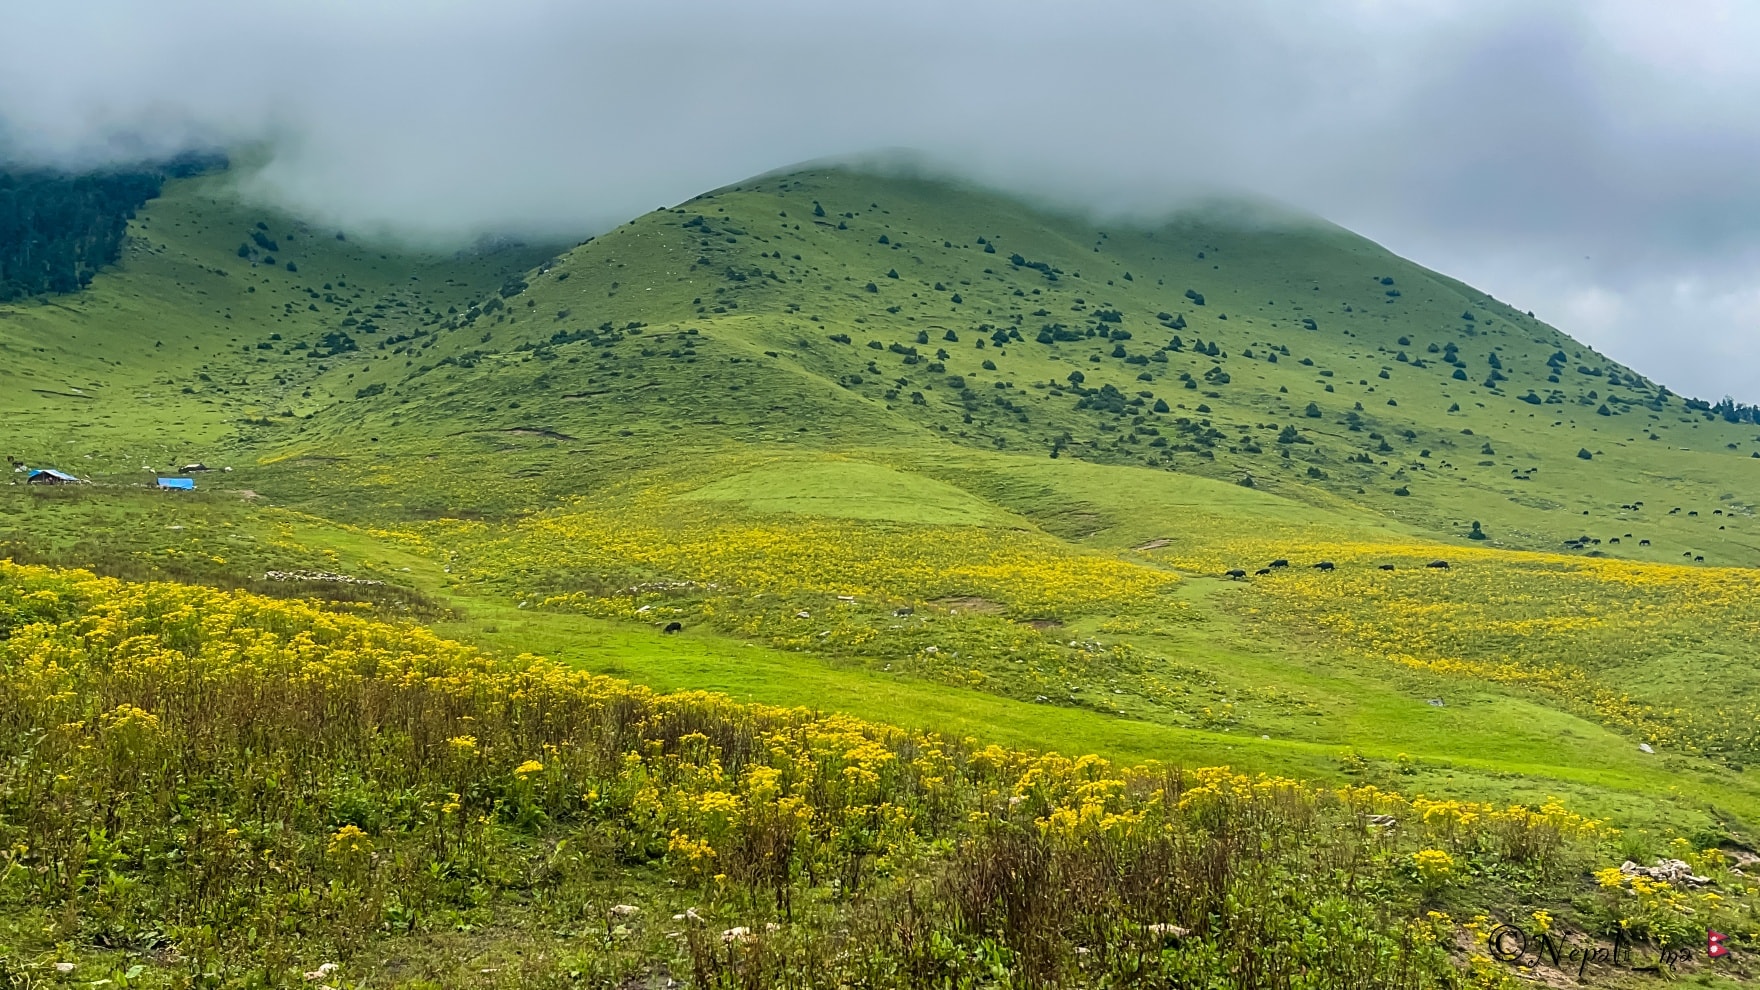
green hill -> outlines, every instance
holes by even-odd
[[[1760,468],[1752,425],[1726,422],[1510,307],[1325,222],[1254,204],[1208,203],[1150,224],[1100,223],[947,181],[815,169],[765,176],[647,215],[572,248],[505,246],[450,255],[417,253],[242,204],[227,174],[175,181],[134,220],[122,261],[84,291],[0,309],[9,454],[24,464],[70,469],[98,483],[71,491],[7,490],[16,556],[268,591],[366,600],[447,622],[450,634],[514,650],[538,649],[666,687],[717,687],[760,700],[827,704],[898,723],[971,730],[1016,742],[1334,776],[1358,760],[1463,794],[1570,792],[1650,821],[1745,821],[1753,802],[1743,657],[1754,637],[1745,603],[1724,597],[1760,559],[1745,479]],[[180,503],[146,490],[148,472],[197,461],[218,469]],[[1721,715],[1682,702],[1681,684],[1730,677]],[[1652,580],[1680,601],[1661,615],[1627,599]],[[1685,802],[1667,790],[1678,773],[1700,774],[1715,797]],[[267,572],[341,573],[375,583],[267,579]],[[1673,749],[1667,773],[1635,748],[1639,739]],[[1458,715],[1425,704],[1467,690]],[[661,615],[685,624],[685,638],[663,639]],[[1440,556],[1456,563],[1447,576],[1420,566]],[[1337,562],[1332,585],[1305,565]],[[1297,566],[1255,575],[1275,557]]]
[[[1752,898],[1722,869],[1753,849],[1760,812],[1760,686],[1754,686],[1757,427],[1678,396],[1509,306],[1325,222],[1261,204],[1210,202],[1152,222],[1101,222],[948,181],[820,167],[767,175],[646,215],[575,246],[495,243],[456,253],[411,248],[249,205],[228,173],[172,180],[129,221],[120,257],[80,291],[0,304],[0,415],[14,483],[0,487],[0,557],[314,601],[317,607],[0,567],[1,633],[52,617],[54,650],[86,642],[87,612],[150,626],[154,661],[179,669],[181,654],[268,691],[277,677],[202,652],[341,635],[331,653],[262,649],[289,670],[319,663],[360,675],[300,704],[378,709],[403,673],[372,658],[431,653],[500,679],[468,711],[527,710],[521,671],[564,676],[532,656],[654,687],[814,710],[703,721],[736,777],[738,718],[867,733],[909,758],[923,728],[960,741],[959,773],[988,780],[992,744],[1190,768],[1221,765],[1313,781],[1300,800],[1356,823],[1370,795],[1423,827],[1390,844],[1361,829],[1337,848],[1375,857],[1372,898],[1520,920],[1540,909],[1600,936],[1634,920],[1580,869],[1678,854],[1722,878],[1720,913],[1752,918]],[[579,790],[619,760],[673,761],[684,724],[648,725],[583,765],[560,771],[537,818],[525,764],[452,763],[421,747],[461,728],[417,705],[384,748],[318,723],[274,730],[329,761],[276,811],[300,868],[267,886],[207,886],[194,926],[329,882],[365,897],[293,941],[380,959],[374,978],[396,983],[413,957],[441,984],[543,952],[534,924],[578,934],[632,889],[682,912],[707,883],[717,919],[794,924],[764,877],[706,878],[654,818],[619,827],[646,844],[615,855],[684,873],[606,872],[604,820],[574,811]],[[189,740],[204,722],[128,671],[81,660],[77,692],[26,642],[6,668],[42,702],[0,704],[19,760],[43,725],[146,738],[170,725],[166,752],[231,761]],[[419,793],[482,811],[475,890],[414,860],[429,819],[366,814]],[[192,798],[158,763],[73,749],[90,780],[157,773],[134,812],[172,836],[195,800],[214,834],[254,797]],[[0,968],[9,945],[85,939],[121,967],[148,939],[116,909],[104,918],[0,913]],[[615,921],[580,971],[629,973],[672,945],[652,926],[619,950]],[[145,915],[182,902],[175,889],[124,864],[101,887]],[[868,931],[814,865],[798,886],[824,930]],[[1671,947],[1698,922],[1624,879],[1642,903],[1645,939]],[[381,878],[332,876],[337,838],[399,853]],[[662,792],[709,835],[725,795],[707,777]],[[1570,838],[1570,871],[1529,840],[1582,813],[1614,824]],[[30,835],[102,835],[102,808],[58,818],[32,804]],[[726,704],[691,694],[663,700],[597,679],[588,695],[684,712]],[[1423,965],[1466,965],[1480,931],[1428,914],[1424,936],[1465,939]],[[854,826],[806,844],[853,871],[874,868]],[[911,835],[1001,856],[982,829],[948,830],[942,820]],[[248,703],[230,710],[240,767],[261,756]],[[449,737],[531,743],[549,737],[522,724]],[[1138,807],[1089,800],[1098,777],[1071,790],[1069,815]],[[424,768],[409,792],[354,762]],[[723,966],[716,942],[696,942],[673,965]],[[152,479],[190,465],[195,492],[158,492]],[[87,485],[26,485],[37,466],[77,473]],[[930,768],[907,804],[940,816]],[[1086,964],[1065,945],[1046,956],[1071,981]],[[991,966],[968,939],[961,973]],[[1303,913],[1303,881],[1277,882]],[[737,860],[744,832],[715,838]],[[54,903],[97,904],[71,886]]]
[[[1583,550],[1641,559],[1760,563],[1742,481],[1759,468],[1753,427],[1726,422],[1484,294],[1413,265],[1350,233],[1308,218],[1266,217],[1221,205],[1142,230],[1094,225],[943,183],[814,170],[733,187],[629,223],[540,267],[517,293],[482,293],[419,352],[414,340],[325,384],[345,401],[320,413],[303,442],[523,430],[590,439],[630,429],[626,447],[701,447],[757,440],[807,446],[946,444],[1178,470],[1253,485],[1319,506],[1349,502],[1446,538],[1464,536],[1478,519],[1495,545],[1555,549],[1587,535]],[[419,429],[403,424],[412,403],[423,411]]]
[[[92,455],[94,469],[138,471],[141,462],[164,467],[188,453],[275,436],[275,425],[329,406],[331,378],[339,389],[354,371],[337,368],[344,358],[390,336],[426,334],[454,303],[467,303],[548,255],[549,251],[510,246],[453,254],[432,254],[359,243],[343,233],[242,204],[233,189],[233,176],[224,174],[172,182],[130,222],[119,265],[101,274],[91,290],[0,304],[0,413],[8,422],[9,455],[36,463]]]
[[[1639,559],[1757,563],[1743,481],[1759,467],[1753,426],[1727,423],[1517,311],[1324,222],[1222,204],[1143,229],[1095,225],[948,183],[819,170],[756,179],[641,218],[507,280],[543,254],[516,248],[448,259],[391,254],[231,203],[219,178],[176,185],[137,222],[124,274],[94,293],[8,311],[9,401],[27,438],[55,436],[69,418],[105,430],[120,416],[180,442],[294,443],[304,450],[385,441],[490,444],[547,431],[594,444],[629,429],[615,446],[633,452],[761,441],[820,449],[951,445],[1164,468],[1242,482],[1317,505],[1353,504],[1444,537],[1463,537],[1478,519],[1493,545],[1554,549],[1586,535],[1585,551]]]

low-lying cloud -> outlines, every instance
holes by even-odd
[[[586,234],[704,190],[792,162],[909,147],[982,180],[1101,211],[1161,211],[1195,190],[1248,189],[1310,209],[1527,309],[1683,392],[1760,401],[1760,114],[1760,66],[1748,56],[1760,38],[1760,9],[1736,0],[1409,0],[1201,0],[807,2],[786,0],[572,3],[561,0],[266,0],[78,3],[0,6],[0,142],[12,157],[77,165],[200,144],[261,149],[254,191],[322,219],[418,237],[465,240],[486,233]]]

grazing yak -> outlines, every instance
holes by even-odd
[[[676,633],[681,631],[683,627],[681,622],[676,621],[671,621],[662,629],[663,633],[668,634]]]
[[[1379,569],[1383,571],[1391,571],[1395,570],[1395,565],[1389,564],[1383,564],[1379,565]]]
[[[1437,559],[1432,561],[1426,565],[1428,568],[1437,569],[1448,569],[1450,566],[1449,561]]]
[[[1278,559],[1271,562],[1268,566],[1270,568],[1285,568],[1289,566],[1289,561],[1286,559]]]
[[[1226,576],[1232,579],[1238,580],[1247,577],[1247,572],[1243,569],[1237,569],[1226,571]]]
[[[1330,571],[1334,570],[1336,565],[1330,561],[1322,561],[1312,565],[1314,568],[1324,571]]]
[[[1269,575],[1271,571],[1269,567],[1259,569],[1253,573],[1259,576]]]

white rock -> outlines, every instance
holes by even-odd
[[[54,967],[57,973],[64,975],[72,973],[76,967],[74,963],[70,962],[57,962]]]
[[[1639,749],[1646,754],[1654,754],[1654,749],[1647,743],[1639,743]]]
[[[638,906],[626,904],[618,904],[610,908],[610,913],[615,916],[620,917],[627,917],[632,916],[640,912],[640,908]]]

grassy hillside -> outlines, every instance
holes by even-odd
[[[1539,809],[1555,801],[1620,828],[1617,851],[1645,863],[1674,848],[1748,850],[1760,815],[1760,701],[1747,670],[1760,633],[1750,472],[1760,471],[1754,427],[1726,422],[1511,308],[1319,220],[1220,203],[1138,227],[1096,223],[947,182],[816,169],[759,178],[638,219],[572,248],[506,246],[437,257],[306,224],[241,203],[224,175],[171,183],[133,222],[123,260],[80,294],[0,308],[0,406],[12,458],[90,477],[83,487],[0,486],[0,557],[92,567],[111,576],[233,588],[423,624],[502,661],[528,653],[668,691],[696,689],[1030,749],[1277,774],[1315,783]],[[189,495],[151,492],[149,472],[199,460],[214,468]],[[1475,880],[1473,897],[1500,919],[1534,904]]]
[[[130,225],[121,261],[88,292],[0,304],[0,414],[7,421],[7,455],[35,464],[58,463],[79,474],[138,472],[142,463],[162,469],[277,437],[306,416],[331,406],[382,341],[395,337],[425,341],[454,304],[468,302],[545,257],[548,251],[512,246],[440,256],[359,243],[347,235],[240,202],[225,174],[170,182]]]
[[[1209,209],[1146,230],[1106,229],[949,184],[810,171],[743,185],[638,219],[557,259],[516,296],[481,299],[422,361],[378,363],[363,379],[386,389],[330,427],[346,436],[394,430],[407,403],[421,403],[425,429],[545,430],[590,441],[627,429],[623,447],[702,446],[730,440],[810,445],[948,443],[1196,472],[1326,506],[1343,500],[1445,537],[1465,537],[1477,519],[1494,545],[1555,549],[1587,535],[1582,551],[1642,559],[1754,564],[1760,552],[1744,484],[1760,467],[1753,428],[1687,409],[1680,398],[1511,308],[1320,221]]]

